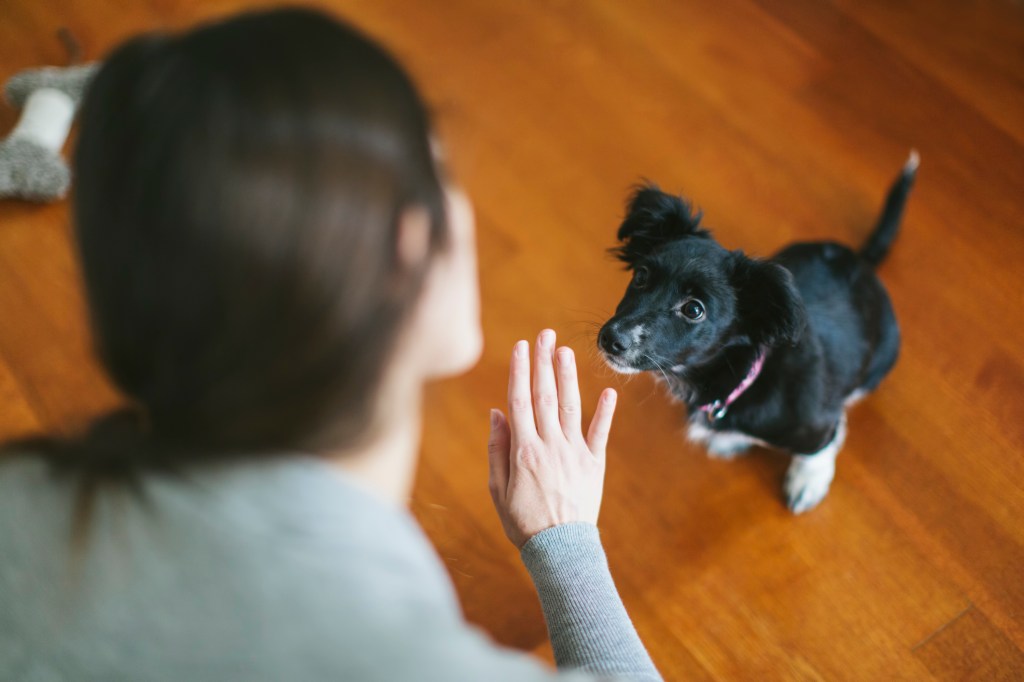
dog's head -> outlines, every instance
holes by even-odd
[[[789,271],[779,265],[746,257],[742,252],[723,249],[700,224],[701,214],[692,212],[688,202],[648,184],[636,190],[627,203],[627,214],[617,234],[621,245],[613,251],[632,273],[632,279],[614,315],[601,329],[597,341],[611,368],[624,373],[658,370],[682,374],[713,359],[727,344],[742,343],[772,345],[797,342],[805,323],[804,308]]]

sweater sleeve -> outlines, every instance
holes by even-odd
[[[596,526],[588,523],[571,523],[553,527],[535,535],[522,548],[521,555],[538,591],[558,668],[573,668],[629,680],[658,681],[662,679],[634,628],[615,587]]]

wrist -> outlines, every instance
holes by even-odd
[[[528,564],[543,564],[558,563],[567,557],[577,557],[581,555],[594,556],[594,549],[599,550],[600,559],[604,559],[598,528],[594,523],[582,521],[575,521],[555,525],[538,532],[527,539],[520,548],[521,558]]]

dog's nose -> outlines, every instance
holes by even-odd
[[[598,343],[601,349],[610,354],[615,355],[619,355],[625,352],[629,348],[632,339],[629,335],[624,334],[610,326],[606,326],[599,332]]]

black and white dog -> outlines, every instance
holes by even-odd
[[[836,242],[795,243],[764,261],[721,247],[700,224],[700,217],[684,199],[664,193],[651,184],[640,188],[630,198],[614,252],[632,272],[632,279],[614,315],[600,330],[598,344],[611,368],[622,373],[655,372],[688,408],[690,440],[704,443],[712,457],[732,458],[757,443],[793,453],[784,486],[787,505],[796,514],[811,509],[825,498],[834,475],[835,460],[846,436],[845,408],[878,386],[897,361],[900,334],[890,300],[874,270],[883,260],[895,238],[919,162],[914,151],[890,191],[876,228],[858,252]]]

